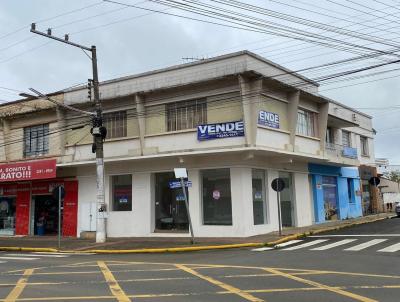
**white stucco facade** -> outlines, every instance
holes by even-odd
[[[174,181],[173,168],[186,167],[191,185],[188,189],[189,209],[195,237],[247,237],[279,230],[277,193],[271,188],[271,181],[279,177],[285,180],[286,190],[280,195],[282,223],[285,227],[312,225],[316,221],[314,193],[316,186],[311,179],[310,164],[332,167],[367,165],[374,160],[373,133],[371,117],[318,94],[318,84],[295,73],[279,77],[287,69],[246,51],[100,83],[100,93],[109,135],[104,142],[105,184],[105,199],[107,206],[107,237],[189,236],[188,225],[182,213],[182,197],[177,190],[168,187],[168,181]],[[12,151],[7,145],[7,136],[22,136],[25,128],[42,123],[48,124],[50,131],[67,128],[49,139],[49,150],[35,159],[51,157],[57,159],[57,178],[75,179],[78,183],[77,237],[83,232],[95,232],[97,215],[96,192],[95,155],[92,151],[93,140],[87,119],[77,113],[46,106],[42,99],[33,105],[31,100],[1,108],[2,123],[0,141],[6,142],[0,150],[0,159],[6,162],[27,160],[23,153],[24,144],[16,144]],[[243,128],[239,135],[201,139],[198,135],[198,126],[220,125],[238,122]],[[93,110],[93,103],[87,99],[86,87],[77,87],[54,97],[61,102],[87,110]],[[259,122],[260,113],[274,115],[275,121],[271,124]],[[350,132],[348,145],[343,146],[342,131]],[[290,84],[301,81],[302,88]],[[361,136],[367,145],[361,146]],[[27,112],[28,108],[41,108]]]

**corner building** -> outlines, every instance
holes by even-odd
[[[374,163],[372,122],[371,117],[319,94],[317,83],[248,51],[242,51],[201,61],[111,80],[100,83],[100,91],[108,135],[104,144],[107,215],[107,237],[160,236],[189,236],[187,215],[182,191],[174,177],[173,168],[186,167],[188,172],[187,192],[194,233],[197,237],[245,237],[278,230],[277,196],[270,186],[273,179],[281,176],[287,185],[281,195],[282,223],[284,227],[310,225],[330,220],[362,216],[358,166]],[[88,119],[76,113],[57,108],[43,100],[25,100],[3,106],[3,141],[7,141],[10,132],[17,131],[25,138],[22,143],[11,148],[4,143],[1,151],[5,162],[39,161],[48,158],[56,159],[56,178],[75,182],[77,195],[76,228],[75,236],[96,229],[96,187],[95,156],[91,151],[92,138]],[[93,109],[94,104],[88,99],[86,87],[79,87],[53,96],[63,103],[87,110]],[[50,129],[44,140],[45,150],[31,154],[25,152],[27,142],[36,138],[28,131],[38,125]],[[37,105],[35,111],[26,105],[33,102]],[[29,226],[25,233],[35,234]]]

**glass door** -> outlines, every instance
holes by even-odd
[[[279,177],[283,179],[285,186],[284,190],[280,192],[281,215],[282,219],[282,226],[285,227],[291,227],[294,225],[293,218],[293,212],[294,206],[292,190],[292,177],[291,173],[287,172],[279,172]]]
[[[170,182],[180,182],[175,177],[173,172],[168,172],[164,173],[155,173],[155,230],[158,231],[183,232],[187,232],[189,228],[187,213],[182,188],[170,188]],[[185,188],[187,196],[189,197],[187,188]]]
[[[14,197],[0,197],[0,235],[14,235],[15,233],[15,225],[16,205],[16,198]]]

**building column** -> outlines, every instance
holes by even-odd
[[[144,155],[145,143],[145,135],[146,129],[145,116],[146,110],[145,112],[144,100],[143,96],[139,94],[136,94],[135,97],[136,109],[138,117],[139,132],[140,144],[140,155]]]
[[[243,116],[245,132],[245,140],[247,146],[256,146],[257,124],[257,108],[256,103],[259,99],[262,88],[262,79],[250,79],[243,76],[239,74],[239,84],[242,104],[243,112]]]
[[[295,92],[288,93],[287,100],[288,98],[288,119],[289,123],[290,139],[290,145],[287,149],[290,151],[295,151],[295,143],[296,133],[298,118],[298,109],[300,96],[300,92],[299,91],[295,91]]]
[[[329,103],[322,103],[324,104],[320,104],[319,108],[318,123],[318,131],[320,142],[320,146],[321,154],[324,154],[325,150],[326,142],[326,137],[327,125],[328,117]]]
[[[57,128],[60,129],[65,129],[66,125],[66,123],[65,112],[63,108],[58,107],[56,108],[57,124]],[[59,133],[58,143],[58,147],[59,151],[58,153],[62,156],[66,155],[65,154],[66,134],[66,132],[65,131],[61,131],[63,132]]]
[[[7,161],[11,160],[10,159],[10,154],[12,145],[8,144],[10,136],[10,122],[6,119],[2,119],[3,137],[2,136],[4,147],[4,159]]]

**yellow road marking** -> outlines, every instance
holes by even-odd
[[[227,265],[200,264],[180,263],[151,262],[140,262],[134,261],[136,262],[126,261],[107,261],[108,263],[111,262],[110,266],[117,265],[112,263],[119,263],[119,265],[124,264],[145,264],[150,265],[148,264],[155,265],[183,265],[191,267],[197,266],[196,270],[197,269],[218,268],[230,268],[247,269],[251,269],[262,270],[265,268],[259,267],[249,266]],[[281,268],[276,268],[272,268],[278,270],[290,271],[309,272],[313,272],[327,274],[339,274],[346,275],[363,276],[370,277],[387,278],[400,279],[400,275],[385,275],[377,274],[359,273],[347,272],[324,270],[315,270],[303,269]]]
[[[114,297],[119,301],[122,302],[128,302],[132,301],[130,299],[125,293],[119,285],[114,276],[111,272],[107,266],[104,261],[97,261],[98,265],[104,276]]]
[[[264,270],[277,275],[290,279],[319,288],[345,296],[359,301],[366,302],[377,302],[377,300],[375,300],[359,295],[337,288],[322,284],[321,283],[309,280],[280,271],[275,269],[269,268],[264,268]]]
[[[175,266],[180,269],[197,277],[209,282],[222,288],[232,293],[240,296],[245,299],[249,301],[256,302],[260,302],[265,300],[263,300],[255,297],[248,293],[244,292],[239,289],[227,284],[220,281],[204,275],[199,273],[196,271],[186,266],[177,264]]]
[[[25,287],[27,283],[27,281],[30,275],[32,275],[34,270],[32,269],[26,269],[23,275],[18,281],[13,289],[4,300],[6,302],[11,302],[16,301],[21,294]]]
[[[127,297],[132,298],[154,298],[169,297],[192,296],[198,296],[206,294],[226,295],[233,294],[231,291],[219,291],[217,292],[188,293],[187,293],[145,294],[131,295],[127,295]],[[28,298],[30,297],[23,298],[19,298],[18,301],[37,301],[60,300],[89,300],[112,299],[116,296],[68,296],[66,297],[42,297]],[[289,292],[293,292],[300,291],[298,292],[309,291],[319,291],[326,290],[325,288],[311,287],[303,287],[301,288],[286,288],[268,289],[264,289],[242,290],[242,292],[249,293],[266,293]],[[355,286],[349,286],[331,287],[337,289],[346,289],[350,288],[369,289],[400,288],[400,285],[384,285],[380,286],[362,285]],[[7,300],[0,299],[2,302]],[[26,285],[33,285],[30,283]]]

